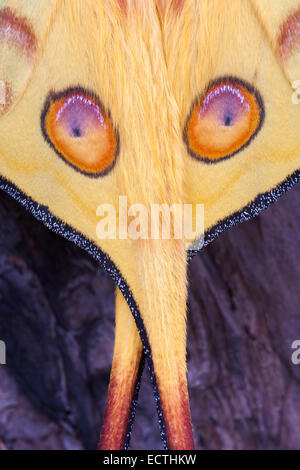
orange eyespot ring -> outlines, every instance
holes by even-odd
[[[93,93],[81,88],[71,88],[59,93],[50,93],[46,101],[41,117],[41,125],[44,137],[57,154],[61,158],[75,169],[83,174],[94,177],[102,176],[108,173],[114,165],[119,149],[119,137],[117,132],[113,127],[109,114],[105,111],[103,106],[100,101]]]
[[[263,101],[259,92],[251,85],[237,78],[225,77],[212,82],[202,96],[193,103],[190,114],[186,122],[183,137],[190,155],[207,163],[215,163],[231,157],[249,145],[262,127],[265,115]]]

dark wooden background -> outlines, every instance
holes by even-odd
[[[300,204],[300,188],[295,188],[259,217],[224,234],[191,262],[189,273],[190,285],[188,323],[189,385],[196,446],[202,449],[300,449],[300,367],[291,363],[291,343],[300,337]],[[50,232],[4,194],[0,194],[0,338],[7,343],[7,366],[0,366],[0,448],[15,449],[70,449],[95,448],[97,441],[104,408],[112,355],[114,332],[114,287],[112,282],[84,252]],[[132,449],[161,449],[152,391],[145,372],[132,439]]]

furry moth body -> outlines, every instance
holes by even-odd
[[[162,435],[165,445],[172,449],[193,449],[193,441],[186,378],[186,309],[187,287],[186,269],[189,256],[184,239],[156,240],[99,240],[96,234],[97,208],[103,202],[117,207],[119,195],[126,195],[130,204],[143,204],[147,209],[152,204],[204,204],[205,212],[204,236],[206,244],[226,228],[254,216],[298,182],[300,165],[299,108],[292,103],[292,81],[300,78],[299,45],[300,4],[297,0],[267,2],[252,0],[168,0],[71,0],[0,0],[0,79],[4,89],[4,103],[0,103],[0,163],[1,187],[18,200],[49,227],[89,251],[113,277],[117,285],[115,350],[106,412],[100,442],[100,449],[120,449],[126,445],[136,385],[144,356],[149,362],[159,413]]]

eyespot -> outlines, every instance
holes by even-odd
[[[184,140],[187,146],[188,151],[193,157],[209,163],[216,163],[232,156],[250,144],[251,140],[257,135],[263,123],[264,117],[264,110],[263,101],[258,91],[249,84],[238,79],[229,77],[225,77],[211,83],[207,90],[201,98],[196,100],[193,105],[185,126],[184,133]]]
[[[73,88],[56,94],[51,92],[47,99],[41,118],[41,123],[44,136],[47,141],[50,145],[61,158],[75,169],[89,176],[102,176],[108,172],[114,165],[118,153],[119,145],[119,139],[118,134],[114,129],[109,115],[104,109],[99,99],[92,93],[80,88]]]

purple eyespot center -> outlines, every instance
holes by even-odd
[[[57,112],[56,118],[56,122],[61,124],[66,128],[69,135],[75,138],[79,138],[84,137],[89,130],[94,129],[100,126],[104,129],[106,126],[104,117],[98,105],[85,96],[80,95],[76,95],[68,98]]]
[[[250,107],[248,102],[239,89],[229,84],[222,84],[224,85],[213,88],[205,97],[199,112],[198,119],[202,119],[208,114],[213,116],[216,121],[222,126],[228,127],[233,126],[243,113],[250,113]]]

